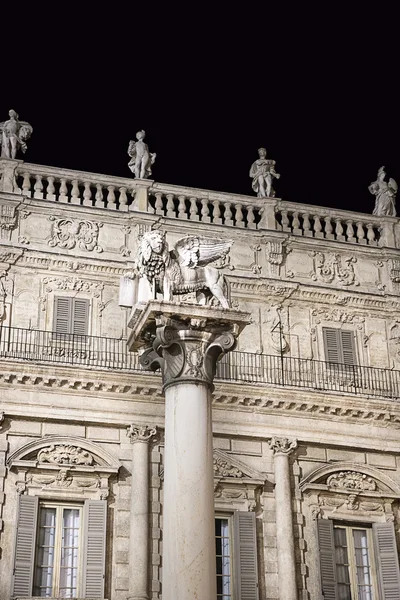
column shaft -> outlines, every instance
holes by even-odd
[[[212,439],[211,394],[207,385],[203,383],[183,382],[168,387],[165,392],[166,405],[165,428],[165,470],[163,534],[163,600],[187,600],[191,598],[198,600],[214,600],[216,596],[216,574]]]
[[[136,440],[133,444],[132,457],[132,478],[131,501],[130,532],[129,557],[130,567],[130,591],[129,600],[148,600],[148,566],[149,544],[149,475],[148,471],[149,453],[149,442]]]
[[[274,458],[275,470],[275,490],[276,512],[277,541],[278,563],[279,595],[280,600],[297,600],[297,590],[295,566],[295,561],[294,540],[292,510],[289,463],[289,455],[277,453]]]

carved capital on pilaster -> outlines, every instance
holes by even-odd
[[[149,442],[153,437],[157,435],[157,427],[150,427],[146,425],[141,425],[139,426],[132,424],[127,427],[127,435],[130,439],[131,443],[140,442]]]
[[[269,442],[270,447],[272,450],[275,456],[282,455],[289,456],[293,450],[297,448],[297,439],[281,438],[273,437]]]

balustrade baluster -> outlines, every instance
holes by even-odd
[[[201,202],[202,205],[201,210],[201,221],[206,223],[210,223],[211,219],[210,218],[210,212],[208,204],[208,199],[202,197]]]
[[[302,229],[300,227],[299,211],[295,211],[293,214],[293,219],[292,223],[293,233],[295,235],[302,235],[303,233]]]
[[[80,205],[80,195],[79,184],[78,180],[74,179],[72,182],[71,199],[71,203],[76,205]]]
[[[218,224],[222,224],[221,212],[220,208],[220,204],[219,200],[214,200],[213,202],[212,200],[213,208],[213,223]]]
[[[155,192],[156,201],[155,204],[155,214],[162,215],[164,215],[163,204],[163,198],[162,200],[163,195],[162,192]]]
[[[191,221],[199,221],[200,219],[198,212],[197,202],[197,198],[191,196],[190,201],[190,217],[189,217]]]
[[[128,204],[127,187],[123,186],[119,188],[119,210],[122,211],[127,211],[128,209]]]
[[[284,231],[291,231],[289,219],[288,214],[288,210],[284,209],[282,209],[281,212],[282,219],[281,224],[283,232]]]
[[[102,185],[100,184],[96,184],[96,191],[97,189],[95,196],[95,205],[98,207],[104,207],[102,206],[101,206],[104,202]]]
[[[178,207],[178,218],[181,219],[187,219],[186,205],[185,200],[186,197],[183,195],[179,195],[178,198],[179,202]]]
[[[46,198],[48,200],[55,200],[56,196],[55,195],[54,176],[48,176],[47,179]]]
[[[60,178],[59,202],[68,202],[68,192],[67,183],[65,178]]]
[[[35,176],[34,193],[34,198],[42,199],[43,197],[43,184],[41,175],[37,175]]]
[[[323,238],[324,236],[324,234],[322,230],[322,227],[319,215],[314,215],[314,237],[319,238]]]
[[[166,205],[167,211],[166,216],[169,217],[176,217],[174,202],[174,194],[170,193],[168,193],[167,195],[166,193],[167,203],[167,207]]]
[[[91,186],[90,182],[85,181],[87,182],[84,182],[83,203],[84,206],[92,206],[92,195]]]
[[[354,243],[356,241],[354,236],[354,232],[353,221],[351,220],[347,220],[346,223],[346,232],[347,240],[348,242],[352,242]]]
[[[23,182],[22,186],[23,194],[29,197],[31,197],[31,188],[30,173],[26,172],[24,172],[23,177]]]
[[[230,202],[225,202],[224,205],[225,209],[224,216],[224,224],[227,225],[233,225],[232,215],[231,204]]]
[[[115,191],[114,193],[115,187],[113,186],[107,186],[108,193],[107,196],[107,208],[112,209],[116,209],[116,200]]]
[[[236,203],[235,205],[236,215],[236,219],[235,225],[238,227],[244,228],[245,226],[245,224],[243,216],[242,206],[240,203]]]
[[[367,243],[367,241],[365,237],[365,234],[362,221],[361,223],[360,221],[356,222],[357,230],[357,242],[360,244],[366,245]]]
[[[303,228],[304,236],[309,237],[313,237],[313,232],[311,229],[311,227],[309,213],[303,213]]]
[[[368,223],[366,224],[367,228],[367,234],[368,244],[371,245],[377,245],[377,242],[375,238],[375,234],[372,223]]]
[[[247,225],[249,229],[256,229],[255,218],[254,210],[253,206],[249,205],[247,205]]]
[[[332,225],[331,218],[330,216],[326,216],[324,217],[325,225],[325,235],[326,239],[331,239],[329,240],[335,239],[335,237],[333,233],[333,229]]]
[[[341,241],[345,241],[345,237],[343,233],[343,228],[342,223],[340,218],[336,218],[335,221],[335,230],[336,240]]]

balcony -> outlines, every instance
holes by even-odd
[[[259,354],[244,352],[233,352],[224,356],[217,366],[217,379],[250,384],[298,388],[313,390],[395,399],[400,399],[400,371],[396,370],[354,365],[337,364],[314,360],[283,356]],[[139,364],[137,353],[128,352],[125,339],[59,334],[54,332],[10,327],[0,327],[0,358],[9,361],[28,362],[40,364],[47,364],[124,372],[143,372]]]

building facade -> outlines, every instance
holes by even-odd
[[[218,363],[213,400],[214,472],[218,600],[377,600],[400,599],[400,582],[398,565],[400,478],[400,318],[400,228],[396,217],[380,217],[272,199],[264,199],[35,165],[1,158],[0,209],[0,600],[42,597],[123,600],[162,599],[164,405],[160,375],[140,369],[137,355],[126,350],[131,293],[135,286],[134,259],[141,236],[153,228],[166,232],[170,247],[186,234],[234,240],[230,254],[214,264],[225,275],[231,306],[250,313],[253,319],[240,336],[237,349]],[[179,300],[188,303],[194,299],[188,294]]]

